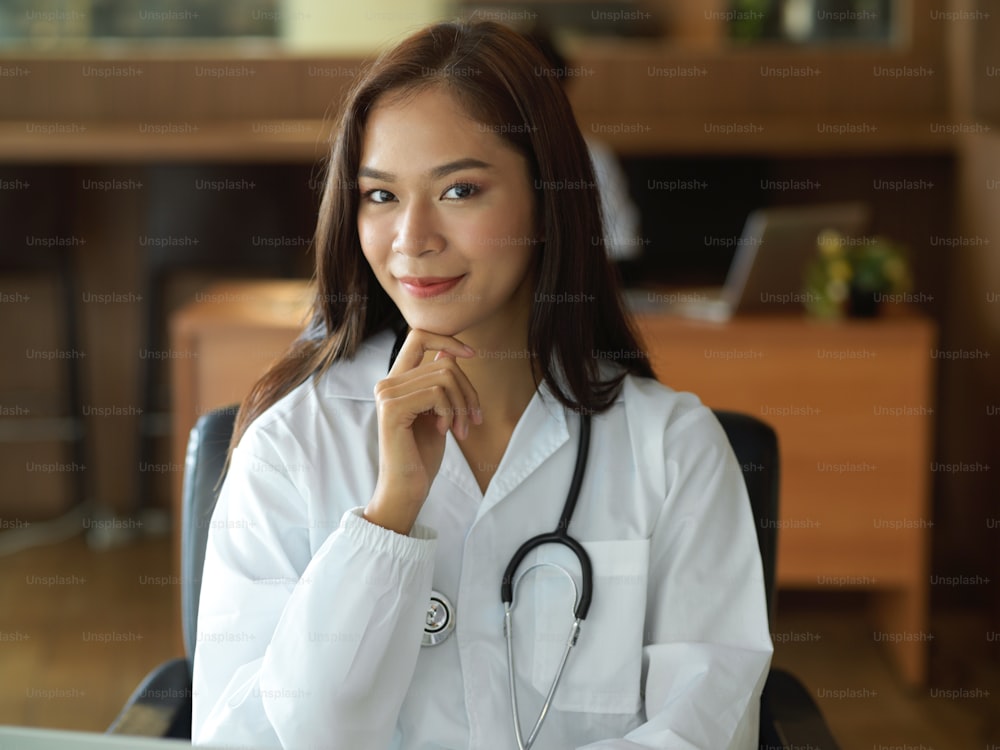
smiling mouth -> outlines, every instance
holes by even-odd
[[[402,277],[398,280],[405,290],[413,296],[420,298],[427,298],[440,295],[452,289],[465,278],[465,274],[454,277]]]

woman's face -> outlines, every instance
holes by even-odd
[[[411,327],[446,335],[468,334],[469,340],[496,340],[497,333],[525,335],[524,327],[533,295],[532,262],[541,233],[535,222],[531,178],[526,160],[488,127],[470,118],[443,87],[433,87],[405,97],[388,96],[376,104],[368,119],[361,154],[358,185],[361,194],[357,220],[362,249],[377,278]]]

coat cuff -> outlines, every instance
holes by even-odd
[[[388,555],[395,559],[413,562],[422,562],[434,559],[437,536],[436,531],[420,524],[414,524],[409,535],[403,535],[372,523],[363,517],[364,507],[360,506],[347,510],[342,517],[340,527],[344,534],[365,548],[372,549]]]

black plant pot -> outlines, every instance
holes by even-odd
[[[866,318],[871,318],[879,316],[879,292],[851,287],[849,293],[849,313],[851,317]]]

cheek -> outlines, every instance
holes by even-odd
[[[380,240],[380,233],[375,223],[369,220],[365,220],[359,219],[357,228],[359,239],[364,256],[371,266],[378,272],[379,268],[382,264],[385,254],[382,249],[383,244]]]
[[[486,261],[508,261],[525,254],[530,254],[535,236],[531,209],[524,206],[508,204],[480,215],[468,223],[456,228],[461,234],[461,241],[469,256]]]
[[[518,284],[530,267],[535,250],[521,237],[513,237],[509,233],[498,235],[493,243],[481,241],[475,253],[468,253],[474,260],[481,272],[480,276],[491,284],[504,287]]]

